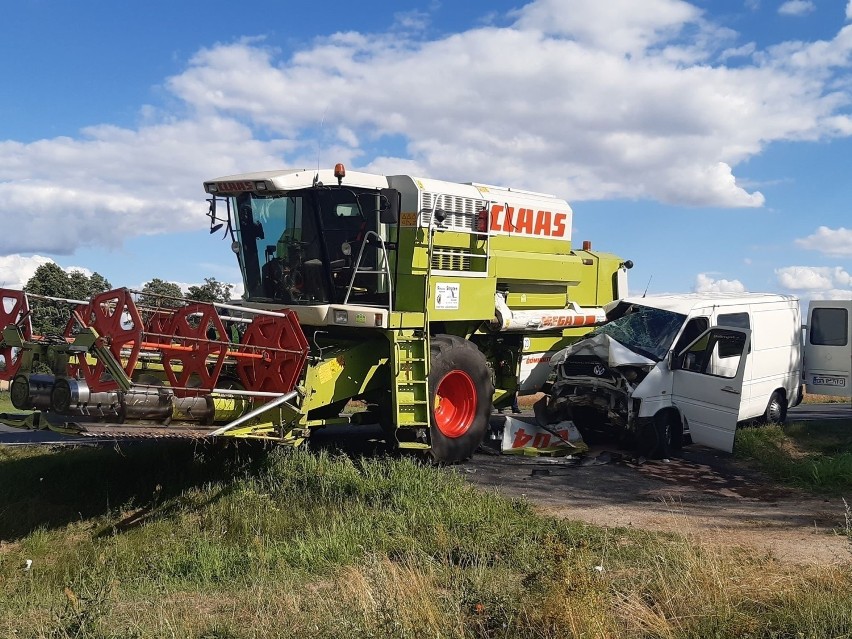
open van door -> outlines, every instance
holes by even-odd
[[[672,404],[677,407],[685,419],[693,442],[728,452],[732,452],[742,395],[743,379],[751,333],[749,329],[714,327],[705,332],[681,351],[673,355],[671,366],[673,375]],[[724,368],[718,366],[720,350],[724,355],[726,364]]]
[[[852,396],[852,301],[815,301],[810,301],[805,346],[805,383],[809,392],[820,394],[847,397]]]

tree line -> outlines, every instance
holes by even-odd
[[[89,276],[79,270],[66,271],[53,262],[40,265],[24,287],[25,292],[41,296],[75,300],[87,302],[91,298],[112,288],[110,282],[96,271]],[[176,307],[181,305],[183,299],[201,302],[230,302],[233,285],[221,282],[213,277],[205,278],[203,284],[190,286],[185,294],[177,284],[156,277],[145,283],[136,299],[137,305],[147,307]],[[69,320],[71,311],[67,304],[30,297],[31,314],[33,333],[40,335],[62,335]]]

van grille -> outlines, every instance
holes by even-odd
[[[613,378],[613,371],[608,367],[599,359],[593,356],[573,356],[561,364],[563,376],[576,376],[602,377]]]

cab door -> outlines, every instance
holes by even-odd
[[[852,301],[820,301],[812,300],[809,307],[805,347],[805,383],[810,393],[847,397],[852,395],[852,320]]]
[[[736,427],[742,399],[743,380],[751,334],[751,330],[731,327],[714,327],[705,332],[682,350],[673,354],[671,365],[673,377],[672,382],[672,404],[677,407],[684,418],[693,442],[732,453]],[[720,352],[724,354],[725,367],[718,366]]]

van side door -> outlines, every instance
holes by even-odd
[[[708,330],[680,352],[673,353],[671,365],[673,377],[672,404],[677,407],[686,422],[693,442],[728,452],[732,452],[742,395],[743,380],[751,334],[751,330],[726,327],[716,327]],[[720,352],[724,353],[727,366],[721,370],[713,364],[719,361]]]
[[[809,307],[805,346],[805,383],[810,393],[847,397],[852,396],[852,301],[822,301],[812,300]]]

